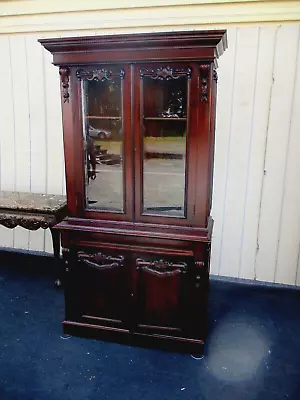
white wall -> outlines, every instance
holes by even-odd
[[[219,61],[218,109],[216,139],[213,215],[215,222],[212,251],[212,273],[223,275],[300,285],[299,256],[300,186],[299,182],[300,158],[300,96],[299,32],[300,25],[294,23],[280,26],[275,24],[228,27],[228,39],[229,47]],[[42,34],[28,33],[24,34],[0,34],[0,181],[1,189],[24,190],[61,194],[65,192],[64,169],[58,71],[51,63],[51,56],[36,41]],[[2,227],[0,231],[0,246],[52,252],[50,234],[43,231],[31,232],[21,229],[9,230]],[[56,35],[52,33],[43,33],[43,37]]]

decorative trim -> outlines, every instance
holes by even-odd
[[[68,67],[60,67],[59,70],[59,72],[61,80],[62,93],[63,101],[64,103],[69,102],[69,96],[70,98],[69,89],[69,82],[70,68]]]
[[[200,82],[201,86],[200,91],[200,101],[203,102],[207,102],[208,100],[208,84],[209,78],[210,64],[202,64],[200,67]]]
[[[203,261],[195,261],[195,267],[198,268],[204,268],[205,264]]]
[[[181,77],[186,76],[187,76],[189,80],[191,77],[191,70],[190,68],[182,69],[175,69],[171,68],[168,66],[164,67],[163,67],[155,69],[140,69],[140,76],[141,78],[146,77],[150,77],[151,79],[166,80],[177,79]]]
[[[111,80],[115,77],[119,77],[123,80],[125,76],[125,72],[122,68],[120,72],[121,73],[114,73],[113,71],[105,69],[99,69],[90,71],[86,71],[82,69],[80,69],[76,71],[76,77],[80,80],[87,79],[85,80],[91,81],[93,80],[103,82],[107,80]]]
[[[94,268],[101,269],[106,269],[111,268],[122,267],[124,263],[124,257],[122,256],[112,256],[106,255],[100,252],[89,254],[91,253],[86,253],[83,251],[78,251],[77,253],[77,257],[79,261],[82,261],[87,265]]]
[[[218,75],[217,70],[214,69],[213,74],[213,79],[216,81],[214,82],[218,82]]]
[[[37,230],[40,228],[45,229],[49,228],[53,226],[57,223],[57,218],[53,215],[39,215],[29,214],[7,213],[0,213],[0,224],[10,229],[17,227],[15,226],[20,226],[26,229],[31,230]]]
[[[183,262],[179,262],[175,263],[163,260],[146,261],[140,258],[136,260],[136,265],[137,269],[143,269],[151,273],[158,275],[172,275],[177,272],[184,273],[187,271],[187,263]]]

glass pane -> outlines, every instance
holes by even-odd
[[[188,79],[188,74],[184,74],[176,79],[159,78],[155,75],[142,76],[143,88],[142,87],[143,99],[143,193],[143,210],[144,214],[184,217],[186,216],[185,206],[186,156],[187,107]]]
[[[82,82],[83,127],[85,143],[86,177],[86,207],[92,209],[97,209],[106,211],[123,212],[124,208],[123,203],[123,162],[122,158],[123,138],[122,120],[123,122],[122,107],[123,73],[120,69],[117,71],[103,70],[81,73]]]

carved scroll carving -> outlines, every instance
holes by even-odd
[[[202,64],[200,67],[200,98],[201,102],[207,102],[208,100],[208,87],[209,77],[210,65],[208,64]]]
[[[124,257],[122,256],[112,256],[106,255],[100,252],[94,253],[92,254],[86,253],[82,251],[77,251],[77,259],[83,262],[87,265],[94,268],[101,269],[109,269],[118,267],[122,267],[124,263]]]
[[[116,77],[118,76],[122,79],[124,79],[125,73],[123,69],[118,73],[117,74],[110,70],[104,69],[98,69],[90,71],[86,71],[82,69],[80,69],[76,71],[76,75],[79,80],[81,80],[85,79],[89,81],[95,80],[96,81],[100,81],[102,82],[106,80],[111,80]]]
[[[149,77],[153,79],[164,80],[178,79],[179,78],[183,76],[188,76],[186,77],[191,78],[191,70],[190,68],[182,69],[175,69],[171,68],[168,66],[164,67],[163,67],[156,69],[144,69],[144,68],[140,70],[140,76],[141,78],[145,77]]]
[[[61,80],[62,90],[63,103],[69,102],[69,96],[70,98],[69,89],[69,82],[70,68],[66,67],[60,67],[59,72]]]
[[[57,223],[56,217],[53,215],[36,215],[32,214],[4,213],[0,213],[0,224],[8,228],[12,229],[16,227],[16,226],[20,226],[26,229],[31,230],[36,230],[40,228],[46,229],[53,226]]]
[[[146,271],[156,275],[173,275],[179,273],[185,273],[187,269],[187,264],[183,262],[174,263],[163,260],[146,261],[142,259],[138,258],[136,261],[137,270],[141,268]]]

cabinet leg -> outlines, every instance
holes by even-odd
[[[53,245],[53,250],[55,262],[55,273],[56,277],[55,282],[56,287],[60,287],[62,284],[62,277],[60,251],[60,234],[59,230],[58,230],[51,228],[50,229]]]

